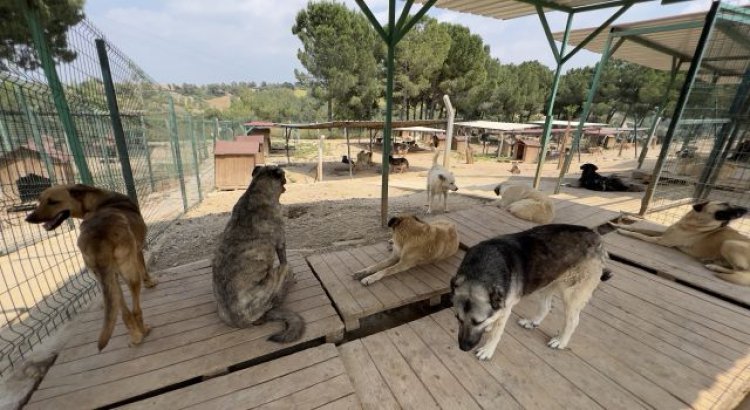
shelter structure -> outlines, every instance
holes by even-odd
[[[743,204],[750,204],[750,197],[743,193],[750,177],[746,163],[738,153],[744,141],[749,139],[750,117],[750,8],[714,2],[708,12],[614,26],[607,35],[599,33],[592,38],[595,29],[578,30],[565,36],[571,43],[581,42],[588,49],[602,54],[601,61],[594,76],[581,118],[588,115],[604,64],[611,56],[656,69],[670,71],[673,83],[678,72],[685,71],[685,77],[655,166],[650,176],[650,183],[642,201],[640,213],[683,205],[709,196],[714,189],[720,186],[724,194],[718,194],[713,198]],[[663,171],[683,183],[670,185],[658,183]],[[642,162],[658,121],[654,121],[641,152]],[[656,110],[658,118],[668,102],[665,91],[665,98]],[[561,182],[571,159],[569,154],[557,183]],[[573,143],[578,143],[583,126],[580,122]],[[655,198],[662,203],[654,209],[648,209]]]
[[[388,0],[388,19],[386,24],[380,23],[364,0],[355,0],[358,5],[387,46],[386,65],[386,112],[384,126],[384,146],[389,147],[391,141],[393,96],[393,84],[395,68],[395,49],[398,43],[432,6],[439,8],[504,20],[527,16],[536,14],[539,18],[557,63],[550,93],[546,107],[546,120],[541,141],[540,159],[534,179],[534,187],[538,189],[548,140],[552,126],[551,122],[555,99],[564,64],[596,36],[603,31],[634,4],[653,0],[454,0],[432,0],[420,1],[422,7],[413,15],[409,15],[415,1],[407,0],[398,16],[396,10],[396,0]],[[613,8],[617,10],[583,41],[571,50],[567,50],[567,40],[571,30],[574,16],[582,12]],[[565,33],[559,48],[555,43],[544,10],[557,11],[567,14]],[[383,173],[381,187],[381,224],[386,225],[388,215],[388,171]],[[387,158],[390,153],[390,148],[383,151],[383,158]],[[387,161],[382,161],[387,171]]]
[[[271,122],[257,121],[251,121],[243,124],[244,131],[246,136],[254,137],[258,138],[261,145],[260,148],[261,152],[266,156],[270,155],[271,143],[271,128],[275,126],[275,124]]]
[[[2,191],[3,199],[20,200],[26,202],[35,200],[41,191],[55,183],[72,183],[74,179],[74,172],[69,154],[55,148],[52,138],[41,136],[39,144],[33,140],[29,141],[10,151],[0,156],[0,185],[7,188]],[[12,187],[9,191],[7,187]]]
[[[218,140],[215,145],[214,154],[215,163],[214,166],[216,188],[220,190],[246,189],[251,181],[251,172],[255,166],[261,164],[260,145],[255,141],[222,141]]]

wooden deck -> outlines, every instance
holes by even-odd
[[[727,282],[716,277],[713,272],[705,268],[700,262],[676,249],[648,243],[637,239],[628,237],[613,232],[603,236],[606,246],[610,254],[628,261],[632,264],[646,267],[654,270],[659,274],[668,278],[681,281],[750,307],[750,288],[737,285]]]
[[[457,344],[457,322],[449,309],[392,329],[341,345],[339,349],[358,396],[365,408],[442,408],[447,409],[498,408],[544,408],[673,409],[690,407],[701,409],[729,409],[738,403],[750,387],[750,317],[748,311],[631,267],[612,262],[615,277],[603,284],[582,314],[580,324],[572,339],[569,350],[557,351],[545,346],[549,337],[556,334],[562,323],[560,308],[556,307],[539,329],[531,331],[517,326],[515,314],[491,362],[480,362],[471,353],[459,351]],[[515,313],[530,315],[535,301],[523,301]]]
[[[440,296],[448,292],[450,279],[455,273],[463,257],[463,251],[444,261],[434,264],[414,268],[383,279],[369,286],[364,286],[358,281],[352,278],[353,273],[384,258],[389,254],[384,243],[367,246],[307,257],[308,261],[323,284],[343,319],[347,332],[360,327],[360,320],[369,316],[420,301],[430,300],[433,304],[438,302]]]
[[[141,294],[145,321],[153,329],[141,346],[127,348],[128,336],[120,320],[109,344],[101,353],[97,352],[96,342],[101,326],[103,313],[100,302],[93,303],[91,310],[78,316],[73,335],[31,398],[27,408],[90,408],[104,406],[127,400],[184,382],[225,372],[230,367],[291,351],[298,345],[322,340],[335,341],[343,337],[343,325],[320,284],[312,273],[301,255],[290,253],[289,262],[295,274],[296,282],[287,297],[286,303],[288,307],[300,313],[306,321],[307,329],[301,340],[293,344],[283,345],[267,341],[267,337],[279,329],[280,324],[272,323],[248,329],[236,329],[225,326],[218,318],[212,288],[209,261],[200,261],[159,275],[160,284],[152,289],[147,289]]]
[[[125,409],[173,409],[189,407],[193,409],[232,409],[236,408],[253,409],[289,408],[300,409],[357,409],[361,406],[336,348],[332,343],[306,350],[268,362],[215,378],[158,396],[124,406]]]

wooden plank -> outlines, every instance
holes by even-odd
[[[722,280],[714,276],[713,272],[707,269],[699,262],[678,250],[648,243],[613,232],[604,236],[604,241],[610,253],[633,263],[641,265],[691,284],[700,288],[705,289],[750,307],[750,293],[744,287],[738,286]]]
[[[353,391],[349,377],[342,373],[332,378],[316,384],[285,397],[264,405],[256,407],[259,409],[297,409],[301,410],[310,409],[314,409],[350,395]],[[246,404],[242,402],[243,407]]]
[[[363,408],[359,400],[355,394],[351,394],[351,395],[344,397],[333,402],[327,404],[317,408],[320,410],[340,410],[359,409]]]
[[[346,325],[347,329],[351,330],[352,326],[351,319],[357,324],[354,328],[358,327],[358,323],[354,312],[361,312],[361,307],[354,298],[354,297],[344,285],[321,255],[312,255],[308,257],[308,261],[322,282],[323,285],[328,292],[342,317]]]
[[[325,344],[318,347],[304,350],[300,352],[218,377],[212,378],[205,381],[127,405],[125,409],[141,409],[182,408],[197,404],[271,381],[317,364],[337,359],[338,353],[334,345],[330,344]]]
[[[364,409],[399,409],[400,407],[393,394],[376,367],[371,356],[360,340],[358,339],[339,346],[340,353],[348,374],[353,382],[356,393]]]
[[[353,296],[361,308],[361,312],[376,311],[383,308],[382,303],[363,286],[359,282],[355,281],[351,278],[352,271],[346,266],[339,256],[340,253],[345,251],[340,251],[331,253],[323,254],[323,258],[331,269],[337,276],[341,282]]]

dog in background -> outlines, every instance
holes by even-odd
[[[284,170],[276,166],[256,166],[253,171],[251,184],[235,205],[213,258],[213,287],[218,306],[219,317],[227,324],[234,327],[247,327],[269,321],[282,321],[285,328],[268,339],[280,343],[291,342],[301,338],[306,324],[299,315],[280,306],[293,279],[287,264],[284,224],[279,198],[285,190],[286,180]],[[277,257],[280,265],[274,266]]]
[[[553,224],[539,226],[522,232],[501,236],[481,242],[468,250],[455,276],[451,281],[451,294],[454,310],[459,323],[458,343],[461,350],[466,351],[474,349],[480,342],[484,333],[489,333],[489,339],[475,354],[481,360],[489,360],[493,356],[513,307],[522,297],[532,294],[539,294],[541,303],[535,316],[518,322],[522,327],[529,329],[539,326],[552,307],[552,297],[556,292],[561,294],[565,308],[565,323],[560,335],[552,338],[548,343],[549,348],[565,349],[579,322],[579,315],[600,282],[611,278],[611,273],[603,267],[608,256],[598,233],[586,227],[573,225]]]
[[[373,164],[372,159],[372,155],[374,154],[370,151],[361,150],[357,155],[357,159],[355,165],[355,167],[360,167],[365,166],[369,167]]]
[[[641,191],[637,187],[625,184],[619,177],[615,176],[604,177],[597,172],[598,168],[596,165],[589,163],[581,165],[582,174],[579,180],[580,187],[595,191],[617,191],[621,192],[626,191]]]
[[[127,196],[85,185],[75,185],[59,185],[48,188],[40,194],[37,207],[25,218],[28,223],[41,224],[45,230],[51,231],[57,228],[68,218],[78,218],[83,220],[80,227],[80,234],[77,242],[85,264],[94,274],[102,288],[105,315],[104,322],[98,341],[99,352],[108,344],[115,326],[118,313],[122,311],[122,318],[129,332],[131,346],[140,344],[151,328],[144,324],[140,300],[141,282],[148,288],[156,286],[156,281],[151,278],[147,271],[143,251],[145,243],[147,228],[139,209]],[[132,301],[132,312],[128,308],[118,281],[118,276],[122,277],[130,289]]]
[[[447,199],[448,191],[458,191],[453,173],[449,171],[437,163],[440,152],[438,149],[433,156],[432,166],[427,175],[427,188],[428,208],[427,213],[432,213],[435,197],[442,195],[443,201],[443,212],[447,212]]]
[[[546,224],[551,222],[554,218],[555,214],[553,202],[543,193],[530,187],[523,185],[513,185],[504,187],[500,184],[495,187],[494,191],[497,196],[501,196],[502,190],[502,198],[495,201],[496,205],[508,211],[513,215],[518,218],[541,224]]]
[[[512,174],[515,175],[519,175],[521,172],[517,162],[515,161],[513,162],[512,163],[512,168],[508,171]]]
[[[409,163],[407,159],[405,158],[400,158],[394,157],[391,155],[389,155],[389,163],[392,168],[395,172],[397,170],[401,173],[403,173],[405,169],[408,170],[409,168]]]
[[[746,214],[748,210],[743,207],[733,206],[727,203],[710,201],[695,204],[691,210],[677,222],[670,226],[663,232],[635,228],[625,225],[610,223],[620,234],[663,246],[672,247],[701,261],[710,270],[714,271],[716,276],[724,280],[741,285],[750,286],[750,239],[727,225],[730,221],[740,218]]]
[[[409,269],[416,266],[440,261],[454,255],[459,250],[459,242],[456,227],[453,223],[445,221],[436,221],[428,224],[411,214],[392,218],[388,222],[388,226],[393,230],[392,243],[392,253],[389,258],[381,262],[354,273],[353,277],[358,280],[364,285],[369,285],[386,277]]]

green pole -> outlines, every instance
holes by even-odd
[[[99,38],[95,40],[97,51],[102,73],[102,78],[110,116],[113,132],[126,190],[129,198],[137,205],[139,204],[135,182],[130,161],[129,153],[120,114],[108,57],[107,52],[107,47],[104,39]]]
[[[199,155],[197,143],[196,138],[196,132],[194,132],[193,125],[192,116],[188,113],[188,124],[191,141],[192,154],[196,178],[199,200],[201,203],[203,198],[201,188],[201,180],[199,164]]]
[[[219,122],[218,118],[215,118],[214,121],[214,125],[213,142],[212,140],[214,147],[219,136],[220,129]]]
[[[172,95],[169,96],[168,105],[169,103],[169,122],[168,120],[172,149],[173,159],[175,163],[177,174],[179,181],[183,204],[184,211],[188,211],[188,203],[182,164],[180,149],[180,144],[177,127],[177,122]]]
[[[205,119],[202,115],[201,118],[201,137],[200,144],[202,148],[203,158],[204,159],[208,158],[208,147],[206,141],[206,123]]]
[[[39,12],[34,6],[30,7],[26,0],[16,0],[24,14],[31,33],[34,44],[49,86],[52,92],[55,105],[66,135],[69,147],[80,176],[81,181],[85,184],[93,185],[93,179],[76,129],[64,91],[56,70],[54,61],[51,55],[40,19]]]
[[[39,125],[39,119],[31,109],[28,104],[24,94],[20,86],[13,84],[17,99],[25,118],[30,127],[33,140],[40,156],[41,160],[44,165],[51,183],[55,185],[56,181],[54,167],[50,158],[47,152],[46,147],[43,143],[43,140]]]
[[[393,97],[393,88],[395,65],[395,52],[397,31],[395,25],[395,6],[396,0],[389,0],[388,29],[387,54],[386,65],[386,109],[383,135],[382,166],[381,195],[381,224],[383,227],[387,226],[388,215],[389,161],[389,157],[391,152],[392,115]]]
[[[551,90],[547,104],[544,128],[540,143],[540,152],[536,171],[533,182],[533,187],[539,190],[540,181],[547,150],[552,127],[554,104],[559,85],[559,81],[564,63],[563,58],[565,51],[568,38],[570,33],[574,14],[570,13],[568,16],[566,26],[562,40],[560,50]],[[542,18],[544,14],[543,9],[539,6],[536,7]]]
[[[578,151],[581,137],[583,133],[583,129],[585,122],[588,117],[595,96],[600,82],[601,74],[608,59],[612,43],[613,35],[611,30],[607,38],[600,61],[597,67],[585,102],[583,108],[579,121],[569,152],[565,157],[563,165],[561,168],[556,186],[554,192],[557,195],[560,191],[561,185],[564,177],[567,173],[571,164],[574,153]]]
[[[5,123],[4,116],[0,116],[0,138],[2,142],[2,148],[3,152],[9,152],[13,150],[13,146]]]
[[[149,144],[148,139],[147,130],[144,118],[142,114],[139,117],[142,132],[142,136],[143,142],[145,149],[145,153],[147,164],[147,168],[149,177],[151,192],[155,192],[155,183],[152,164],[151,153]]]
[[[652,174],[651,180],[643,197],[639,214],[644,216],[655,193],[656,187],[658,184],[660,175],[666,162],[670,146],[678,124],[682,118],[683,112],[693,86],[706,49],[706,44],[712,32],[717,13],[719,6],[719,2],[713,2],[706,16],[703,29],[696,48],[691,64],[689,68],[678,99],[676,103],[675,109],[661,148],[660,154],[658,158]]]

